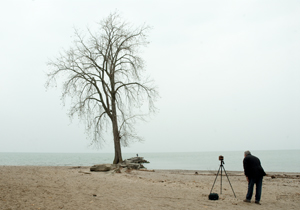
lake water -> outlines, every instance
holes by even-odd
[[[242,163],[243,159],[243,151],[232,151],[234,152],[225,151],[223,152],[193,152],[171,153],[140,153],[139,156],[143,157],[151,163],[143,165],[149,169],[173,169],[196,170],[219,170],[220,162],[218,159],[219,155],[223,155],[225,164],[224,166],[227,171],[243,171],[243,167]],[[0,153],[0,165],[12,165],[19,166],[23,165],[46,166],[91,166],[97,164],[108,163],[112,163],[114,154],[110,153],[102,153],[97,153]],[[300,172],[300,165],[299,161],[300,157],[300,150],[279,150],[277,151],[251,151],[252,154],[260,158],[262,165],[266,172]],[[136,156],[136,154],[130,153],[123,153],[123,159],[125,159]]]

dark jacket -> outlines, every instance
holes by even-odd
[[[244,158],[243,163],[244,171],[245,175],[249,178],[259,178],[265,176],[266,174],[264,170],[261,165],[260,160],[256,157],[252,155],[248,155]]]

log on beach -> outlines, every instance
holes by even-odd
[[[135,157],[127,159],[122,162],[118,164],[101,164],[95,165],[90,168],[90,171],[103,172],[108,171],[115,170],[121,167],[123,168],[134,169],[141,169],[145,168],[143,164],[141,163],[148,163],[150,162],[146,160],[142,157]]]

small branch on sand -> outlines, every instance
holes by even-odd
[[[90,172],[78,171],[78,173],[91,174]]]
[[[138,170],[140,171],[151,172],[155,172],[155,170],[151,170],[143,169]]]

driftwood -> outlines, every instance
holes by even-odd
[[[90,168],[90,171],[94,171],[103,172],[113,170],[119,167],[117,164],[98,164],[100,165],[95,165]]]
[[[74,169],[81,168],[81,166],[77,166],[69,168],[70,169]]]
[[[134,157],[127,159],[122,162],[119,164],[120,166],[121,167],[129,169],[134,169],[139,170],[145,168],[143,164],[141,163],[148,163],[150,162],[146,160],[142,157]]]
[[[140,171],[151,172],[155,172],[155,170],[150,170],[144,169],[140,169]]]
[[[125,168],[125,167],[129,169],[138,169],[145,168],[142,163],[148,163],[150,162],[146,160],[142,157],[133,157],[125,160],[121,163],[120,164],[121,167]]]
[[[268,174],[265,176],[270,177],[273,179],[277,178],[281,178],[296,179],[300,179],[300,175],[296,174],[298,175],[294,175],[280,174],[274,174],[270,175]]]
[[[134,158],[127,159],[122,162],[118,164],[103,164],[95,165],[90,168],[90,171],[103,172],[108,171],[115,170],[116,173],[120,173],[121,172],[119,169],[120,167],[123,168],[140,170],[141,169],[145,169],[145,168],[142,163],[150,163],[142,157],[132,157]]]
[[[91,174],[90,172],[78,171],[78,173]]]

